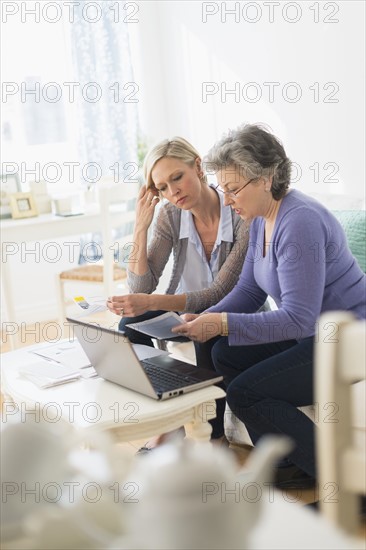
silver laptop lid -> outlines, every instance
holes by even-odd
[[[75,334],[94,368],[101,377],[124,387],[154,398],[159,399],[151,383],[139,361],[129,340],[123,333],[73,319],[67,319],[72,324]]]

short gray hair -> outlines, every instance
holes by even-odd
[[[275,200],[280,200],[285,194],[290,184],[291,170],[291,161],[287,156],[281,142],[266,128],[256,124],[244,124],[224,135],[210,150],[204,159],[208,173],[226,168],[234,168],[249,178],[263,177],[273,177],[272,181],[271,192]]]

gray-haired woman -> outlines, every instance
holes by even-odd
[[[227,401],[235,415],[245,423],[254,443],[265,433],[287,434],[295,441],[295,447],[290,456],[291,464],[279,471],[277,480],[287,487],[305,487],[314,483],[316,472],[314,445],[314,423],[296,407],[313,404],[313,363],[314,341],[319,316],[323,311],[348,310],[363,320],[366,316],[365,275],[350,251],[344,231],[335,217],[321,204],[297,190],[289,190],[290,176],[290,162],[281,143],[271,133],[256,125],[245,125],[225,136],[209,153],[209,160],[217,170],[218,180],[225,196],[225,203],[245,220],[252,220],[250,231],[250,244],[237,285],[222,301],[198,316],[186,316],[187,323],[172,330],[201,342],[211,339],[205,346],[207,356],[211,350],[212,361],[218,373],[223,375],[227,390]],[[257,312],[269,294],[277,304],[277,310]],[[206,323],[210,323],[210,333],[204,330]]]

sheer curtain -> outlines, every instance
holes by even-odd
[[[121,14],[125,2],[106,1],[92,2],[81,1],[73,5],[73,21],[68,16],[68,10],[64,9],[62,19],[52,24],[42,17],[37,22],[34,15],[30,15],[22,22],[20,15],[9,17],[3,26],[2,71],[3,82],[16,92],[7,94],[3,104],[2,135],[3,139],[2,162],[13,163],[19,167],[19,175],[25,191],[29,182],[38,178],[46,180],[49,192],[68,191],[83,182],[90,185],[101,176],[114,176],[121,182],[134,172],[130,165],[126,168],[126,163],[135,163],[137,158],[138,106],[138,85],[134,81],[129,42],[129,31],[132,24],[122,20],[115,22],[115,7],[119,4]],[[54,173],[43,168],[50,162],[57,163],[61,177],[52,177]],[[97,7],[100,14],[99,20],[93,22],[93,4]],[[75,163],[75,179],[70,178],[69,163]],[[84,168],[88,163],[95,163],[95,170]],[[29,2],[29,7],[40,6],[39,2]],[[18,48],[14,50],[14,37],[17,37]],[[30,170],[35,169],[35,162],[40,165],[31,175]],[[23,90],[29,91],[23,99]],[[85,12],[86,5],[92,6]]]
[[[95,163],[85,174],[89,176],[88,180],[98,176],[98,170],[104,176],[108,175],[121,182],[130,170],[125,169],[126,163],[137,163],[137,141],[138,119],[137,115],[138,87],[134,80],[130,49],[128,24],[114,21],[115,13],[111,8],[115,2],[98,2],[102,15],[99,21],[91,23],[84,18],[82,2],[75,10],[75,21],[70,27],[71,47],[74,75],[82,93],[78,95],[78,141],[81,164]]]
[[[83,17],[83,7],[82,3],[75,9],[75,22],[70,28],[70,38],[72,61],[75,78],[82,93],[78,95],[77,111],[78,121],[78,133],[77,140],[81,166],[89,168],[79,175],[87,188],[93,187],[93,179],[97,182],[101,176],[113,177],[114,181],[126,185],[137,175],[138,163],[137,153],[138,131],[138,85],[134,80],[129,39],[129,25],[123,22],[115,22],[115,11],[110,9],[115,2],[99,2],[101,14],[100,20],[92,24]],[[81,250],[85,249],[85,243],[94,243],[94,258],[90,258],[92,247],[88,246],[88,261],[97,261],[100,257],[97,252],[101,250],[101,234],[89,234],[82,237]],[[132,228],[122,227],[120,233],[130,233]],[[78,263],[86,263],[86,258],[81,254]],[[135,208],[132,203],[129,208]]]

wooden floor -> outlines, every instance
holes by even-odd
[[[55,321],[51,321],[43,323],[38,323],[35,325],[27,325],[27,329],[22,336],[20,347],[23,347],[46,341],[50,342],[54,339],[59,339],[59,330]],[[300,501],[306,504],[313,502],[317,500],[316,489],[296,491],[287,490],[284,494],[286,500]],[[244,466],[250,452],[250,447],[235,445],[230,445],[227,451],[234,455],[238,465],[238,472],[242,466]],[[95,321],[105,326],[112,327],[115,323],[115,316],[109,312],[105,312],[84,320]],[[146,439],[119,444],[128,454],[135,455],[136,451],[146,443]],[[1,340],[0,353],[4,353],[11,350],[9,344],[0,332]],[[366,538],[366,519],[365,517],[360,530],[360,537]],[[66,326],[63,336],[68,338],[68,331]]]

